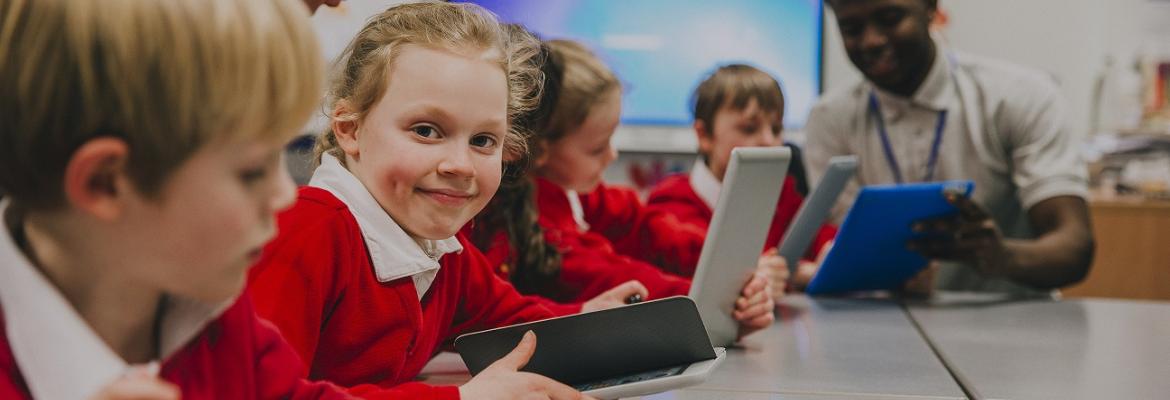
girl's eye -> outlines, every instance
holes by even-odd
[[[269,169],[266,165],[263,167],[246,169],[240,172],[239,176],[240,180],[246,184],[253,184],[263,179],[268,175]]]
[[[478,147],[489,148],[495,148],[498,142],[493,136],[487,134],[475,135],[471,140],[471,145]]]
[[[609,149],[609,145],[608,145],[595,149],[591,151],[590,152],[591,155],[596,156],[600,155],[604,153]]]
[[[438,132],[436,128],[432,126],[426,125],[419,125],[411,128],[411,130],[417,135],[421,137],[428,138],[432,138],[438,136]]]

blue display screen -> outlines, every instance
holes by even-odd
[[[567,38],[584,42],[600,55],[617,73],[626,86],[623,102],[623,124],[689,125],[692,119],[689,103],[691,93],[700,80],[720,65],[732,63],[746,63],[767,71],[781,82],[786,102],[784,125],[789,128],[802,127],[820,91],[822,0],[732,0],[728,1],[688,0],[479,0],[473,1],[496,13],[506,22],[522,24],[545,39]]]

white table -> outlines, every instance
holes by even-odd
[[[1170,399],[1170,303],[1156,302],[1104,300],[1024,301],[1006,302],[994,296],[944,293],[928,303],[910,304],[908,310],[949,365],[977,398],[1033,399]]]

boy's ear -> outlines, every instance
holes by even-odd
[[[86,142],[73,153],[64,172],[63,187],[66,201],[69,206],[100,219],[108,221],[116,218],[122,213],[122,198],[131,191],[127,168],[129,161],[129,147],[123,140],[111,137],[100,137]]]
[[[702,155],[710,154],[712,148],[714,144],[713,141],[713,133],[709,131],[705,123],[701,120],[694,121],[693,126],[697,139],[699,149],[698,150],[699,154]]]
[[[348,118],[342,118],[353,113],[344,101],[339,101],[334,109],[330,123],[332,132],[333,132],[339,146],[345,154],[352,158],[357,159],[360,154],[359,147],[357,141],[358,125],[358,121]]]

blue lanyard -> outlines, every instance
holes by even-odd
[[[898,184],[904,183],[899,165],[893,151],[877,99],[872,90],[869,97],[869,111],[876,117],[878,132],[882,142],[886,158]],[[943,133],[946,123],[947,110],[941,110],[939,114],[931,149],[927,164],[927,171],[924,181],[931,181],[933,180]]]

